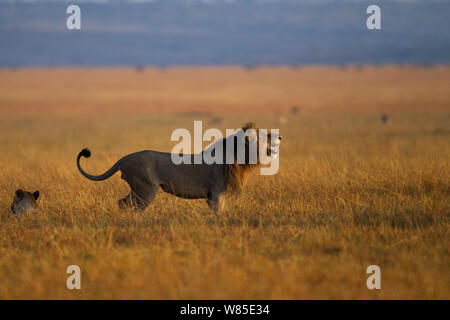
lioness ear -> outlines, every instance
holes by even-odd
[[[39,191],[35,191],[33,194],[34,199],[37,200],[39,196],[40,192],[39,194]]]
[[[15,198],[19,200],[22,199],[22,198],[24,194],[22,190],[20,189],[19,189],[15,191]]]

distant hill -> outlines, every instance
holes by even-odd
[[[235,64],[250,67],[262,64],[286,64],[290,65],[317,64],[411,63],[428,64],[450,62],[450,2],[422,1],[376,1],[382,8],[382,30],[370,30],[366,28],[366,7],[375,1],[263,1],[259,0],[211,1],[174,0],[87,2],[73,1],[81,7],[82,31],[67,30],[65,24],[67,16],[65,8],[72,2],[38,1],[32,2],[0,2],[0,67],[39,66],[74,66],[155,65],[159,66],[178,65],[224,65]]]

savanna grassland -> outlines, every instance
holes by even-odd
[[[367,67],[240,68],[98,69],[3,69],[0,74],[0,298],[59,298],[242,299],[337,299],[450,298],[450,220],[450,67]],[[119,173],[105,182],[93,182],[82,177],[76,169],[75,157],[84,146],[91,149],[93,157],[81,160],[85,170],[97,174],[102,173],[124,154],[146,149],[169,151],[176,143],[170,141],[171,132],[177,128],[193,129],[193,120],[203,120],[203,127],[237,128],[250,119],[262,128],[279,128],[283,139],[280,152],[280,172],[273,176],[261,176],[255,171],[242,195],[228,201],[224,211],[218,216],[211,214],[203,200],[183,200],[159,191],[155,200],[145,212],[119,211],[116,201],[129,192]],[[14,192],[18,187],[29,191],[40,190],[42,212],[17,218],[9,210]],[[73,264],[79,265],[82,273],[82,289],[70,291],[66,288],[66,267]],[[366,268],[373,264],[381,266],[381,290],[368,290]],[[387,115],[387,121],[381,121],[381,114]]]

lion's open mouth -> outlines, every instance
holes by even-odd
[[[277,158],[279,153],[280,139],[276,139],[278,140],[272,142],[271,145],[270,149],[269,147],[270,155],[273,158]]]

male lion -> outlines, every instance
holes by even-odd
[[[234,161],[230,164],[207,164],[203,162],[199,164],[184,164],[173,164],[171,154],[149,150],[130,154],[120,159],[106,172],[97,176],[90,175],[83,170],[80,165],[80,157],[88,158],[91,154],[88,149],[83,149],[77,156],[77,167],[83,176],[94,181],[101,181],[107,179],[120,170],[122,174],[122,178],[130,185],[131,191],[126,197],[118,201],[119,207],[123,208],[129,206],[143,210],[151,203],[160,187],[166,192],[185,199],[207,199],[207,203],[210,209],[217,213],[223,206],[223,194],[228,191],[238,192],[242,189],[249,171],[260,164],[259,157],[259,148],[266,148],[268,157],[278,155],[278,149],[282,136],[273,137],[268,133],[266,141],[272,142],[263,146],[259,141],[256,126],[252,123],[247,123],[243,127],[240,135],[237,133],[217,142],[223,143],[223,151],[226,155],[226,139],[234,139]],[[255,164],[249,161],[249,148],[250,142],[249,135],[244,134],[250,129],[254,131],[249,131],[258,142],[256,142],[258,159]],[[240,165],[236,159],[237,155],[238,139],[244,139],[241,144],[245,146],[245,162]],[[195,155],[190,155],[192,161]],[[207,152],[208,148],[201,153]]]
[[[37,202],[36,202],[39,196],[39,191],[35,191],[34,193],[29,192],[18,189],[15,194],[11,208],[12,213],[16,215],[33,212],[39,209]]]

